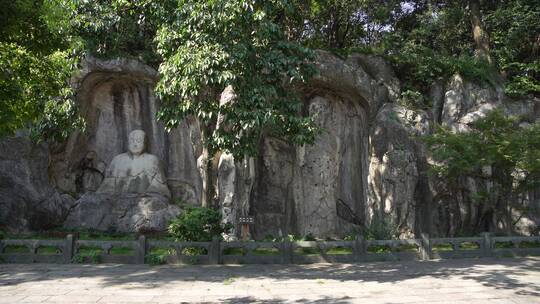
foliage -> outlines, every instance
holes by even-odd
[[[396,29],[381,38],[382,54],[392,61],[395,66],[400,79],[404,80],[406,87],[426,94],[432,84],[440,79],[447,79],[457,72],[467,79],[495,85],[495,70],[483,60],[475,57],[472,42],[468,12],[458,2],[442,1],[439,5],[427,5],[417,4],[408,14],[404,14],[396,23]]]
[[[168,228],[169,234],[176,238],[176,240],[183,241],[211,241],[213,237],[220,237],[221,235],[228,227],[224,227],[221,223],[221,216],[218,210],[202,207],[188,207],[184,212],[175,219],[171,220]]]
[[[162,255],[152,254],[147,254],[145,257],[145,263],[150,265],[153,266],[166,264],[166,256]]]
[[[78,116],[76,107],[72,100],[72,92],[68,82],[71,74],[77,63],[72,53],[77,47],[76,43],[65,37],[65,29],[62,25],[64,21],[58,16],[55,8],[56,0],[35,1],[23,0],[2,1],[3,13],[0,30],[0,136],[10,135],[21,129],[31,130],[35,138],[41,139],[60,140],[75,129],[83,127],[82,121]]]
[[[512,227],[512,210],[523,209],[519,196],[531,189],[539,186],[540,178],[540,124],[536,123],[525,127],[520,126],[517,117],[507,117],[498,109],[472,124],[470,132],[456,134],[445,128],[440,128],[426,140],[435,161],[433,168],[434,172],[447,180],[452,187],[459,187],[460,181],[464,178],[473,178],[490,181],[492,185],[489,191],[478,192],[474,197],[477,203],[484,205],[484,221],[488,221],[488,215],[497,212],[504,221],[507,228]],[[495,224],[487,222],[482,229],[487,229]]]
[[[425,107],[426,103],[423,96],[420,92],[412,90],[406,90],[401,93],[401,96],[398,101],[400,105],[410,109],[421,109]]]
[[[503,1],[493,10],[486,15],[486,26],[490,34],[493,47],[492,53],[496,60],[500,68],[507,76],[509,81],[506,86],[506,93],[511,95],[540,94],[540,61],[539,57],[540,45],[540,37],[538,34],[540,31],[540,8],[537,1],[531,0]]]
[[[195,115],[207,130],[206,144],[212,152],[219,150],[232,153],[239,158],[256,153],[259,141],[263,133],[285,139],[295,144],[312,143],[317,129],[311,120],[300,115],[301,105],[298,93],[293,87],[305,82],[316,72],[310,61],[314,59],[313,52],[296,42],[287,40],[285,25],[279,22],[281,17],[295,15],[294,7],[286,1],[278,0],[249,2],[238,0],[199,1],[185,0],[177,2],[176,16],[160,26],[156,37],[158,53],[163,59],[159,69],[161,77],[156,89],[163,103],[158,118],[164,121],[168,129],[174,128],[188,115]],[[220,105],[217,97],[227,86],[231,86],[236,96],[234,101]],[[216,128],[218,114],[221,118],[220,127]]]
[[[447,129],[441,128],[432,136],[425,139],[433,154],[434,159],[439,162],[433,167],[439,174],[449,177],[468,176],[483,177],[482,169],[488,166],[499,174],[493,174],[492,178],[509,185],[507,179],[512,178],[513,172],[519,172],[522,177],[520,182],[514,185],[521,190],[536,186],[540,172],[540,124],[536,123],[530,126],[523,128],[519,126],[517,118],[513,117],[506,117],[499,109],[491,112],[485,117],[475,122],[472,127],[471,132],[463,133],[454,133]]]
[[[102,249],[97,247],[88,247],[86,248],[80,248],[78,253],[75,254],[72,258],[72,262],[75,263],[83,263],[88,262],[94,264],[102,263],[101,262],[101,257]]]
[[[104,0],[94,1],[62,0],[63,5],[68,8],[72,32],[83,40],[85,49],[91,54],[102,58],[127,57],[137,58],[155,67],[159,64],[159,58],[156,53],[153,42],[158,24],[159,10],[166,8],[155,1],[143,0]]]
[[[398,234],[398,227],[387,218],[376,213],[374,213],[372,218],[368,225],[365,226],[364,235],[365,239],[370,240],[388,240],[395,239]]]

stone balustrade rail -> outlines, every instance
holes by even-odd
[[[442,259],[492,257],[505,257],[535,255],[540,255],[540,236],[524,237],[493,237],[486,233],[479,237],[441,238],[431,238],[426,234],[422,234],[420,239],[392,240],[366,240],[360,235],[353,241],[303,241],[261,242],[247,241],[223,242],[216,239],[210,242],[184,242],[152,240],[142,236],[132,241],[80,240],[70,234],[60,240],[25,240],[6,239],[0,240],[0,262],[12,263],[107,263],[138,264],[149,263],[152,257],[160,257],[163,263],[178,264],[300,264],[324,262],[340,263]]]

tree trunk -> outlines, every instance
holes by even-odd
[[[489,37],[481,21],[480,2],[479,0],[469,0],[469,6],[471,21],[473,37],[475,44],[475,54],[478,58],[482,58],[486,60],[490,63],[493,63],[490,56],[489,45]]]
[[[216,173],[215,166],[216,168],[216,163],[214,155],[210,155],[209,149],[204,144],[202,153],[197,162],[198,168],[201,175],[203,188],[201,200],[201,205],[208,208],[215,207],[215,193]],[[207,137],[211,131],[210,128],[201,124],[202,139],[205,143]]]

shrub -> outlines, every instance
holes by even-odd
[[[381,216],[375,213],[370,223],[365,228],[365,238],[375,240],[384,240],[395,239],[398,234],[398,228],[392,221]]]
[[[152,266],[161,265],[166,264],[166,257],[165,255],[151,254],[147,254],[145,257],[145,263],[146,263]]]
[[[169,234],[179,241],[211,241],[213,236],[221,236],[222,233],[226,231],[228,227],[224,227],[221,223],[221,216],[218,210],[202,207],[189,207],[180,215],[171,221],[168,228]]]
[[[420,92],[413,90],[407,90],[401,93],[401,97],[399,98],[398,103],[408,109],[416,110],[419,109],[423,109],[427,107],[428,106],[427,101]]]

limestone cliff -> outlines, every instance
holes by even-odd
[[[255,217],[252,235],[259,239],[269,235],[276,236],[312,234],[319,237],[339,237],[363,231],[375,216],[385,218],[398,228],[401,237],[412,237],[422,232],[443,236],[474,232],[480,215],[471,197],[475,190],[486,186],[483,181],[466,180],[459,192],[429,174],[430,156],[421,138],[429,134],[440,124],[459,132],[467,131],[468,125],[494,108],[501,108],[509,114],[520,115],[524,123],[536,121],[540,116],[540,99],[510,100],[501,89],[465,81],[457,75],[448,81],[434,83],[429,97],[433,106],[431,111],[409,109],[399,104],[400,82],[394,75],[389,64],[375,56],[355,54],[343,59],[327,52],[318,51],[317,63],[320,73],[303,91],[305,97],[304,112],[312,116],[323,130],[314,145],[297,147],[273,138],[262,138],[257,158],[237,162],[228,154],[216,155],[211,199],[222,206],[228,221],[234,223],[238,215],[246,213]],[[79,184],[89,179],[84,178],[89,166],[80,164],[90,152],[96,168],[98,163],[108,164],[115,155],[125,152],[128,132],[134,129],[142,129],[149,135],[148,151],[161,159],[165,165],[165,175],[174,200],[199,205],[206,186],[196,164],[202,153],[199,130],[196,121],[186,121],[168,134],[154,117],[160,105],[152,90],[157,76],[156,71],[134,60],[104,60],[90,59],[75,81],[78,101],[88,125],[86,132],[73,133],[62,148],[49,151],[43,147],[31,147],[29,143],[12,145],[13,139],[2,139],[0,159],[0,226],[16,230],[35,228],[29,223],[36,213],[27,211],[37,206],[46,222],[41,227],[59,224],[65,217],[71,200],[60,193],[68,193],[77,198],[94,186]],[[520,219],[522,233],[531,233],[539,224],[539,216],[527,216]],[[540,197],[534,190],[527,198],[527,203],[540,210]]]

